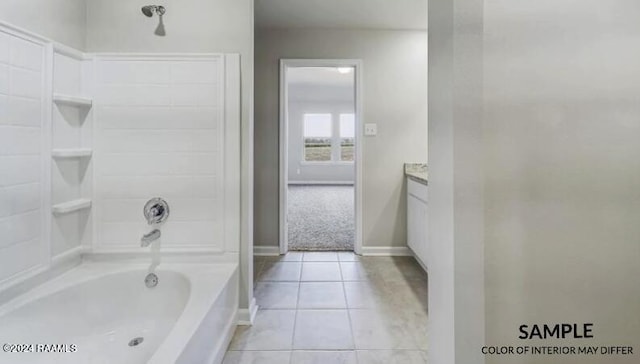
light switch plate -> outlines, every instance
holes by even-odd
[[[377,124],[375,123],[365,123],[364,126],[364,135],[367,136],[376,136],[377,134]]]

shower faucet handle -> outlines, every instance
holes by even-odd
[[[164,208],[160,205],[154,205],[150,210],[150,216],[154,218],[161,217],[164,212]]]
[[[155,224],[159,224],[165,221],[169,216],[169,208],[168,203],[163,199],[158,197],[151,199],[145,204],[143,212],[146,219],[149,225]]]

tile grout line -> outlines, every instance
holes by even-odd
[[[342,266],[341,262],[338,262],[341,277],[341,281],[347,314],[349,322],[349,328],[350,330],[353,347],[353,351],[355,358],[355,363],[358,364],[359,358],[358,360],[358,355],[356,349],[355,337],[354,333],[352,320],[348,302],[347,299],[346,288],[344,282],[344,277],[342,271]]]
[[[263,267],[265,263],[265,261],[261,259],[259,259],[260,263],[258,264],[259,268],[255,274],[255,283],[259,283],[261,282],[260,277],[260,275],[262,272]],[[254,295],[255,297],[255,292]],[[254,261],[255,263],[255,260]],[[254,267],[255,269],[255,266]]]
[[[301,258],[300,267],[301,267],[298,278],[298,287],[296,301],[295,309],[293,326],[291,344],[291,348],[289,358],[289,364],[291,364],[293,360],[293,354],[295,338],[296,330],[298,315],[299,307],[299,303],[301,287],[301,282],[302,272],[304,268],[304,252]]]

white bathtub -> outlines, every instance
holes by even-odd
[[[21,348],[30,351],[51,350],[38,344],[62,344],[57,350],[75,351],[58,353],[32,352],[15,353],[4,350],[18,350],[18,347],[4,346],[0,354],[0,363],[47,363],[110,364],[219,363],[235,327],[238,302],[238,283],[237,264],[217,263],[162,264],[155,270],[160,282],[153,288],[146,288],[144,281],[148,266],[135,264],[85,263],[7,303],[0,307],[0,345],[9,344],[28,345]],[[128,345],[131,339],[142,336],[145,340],[134,348]]]

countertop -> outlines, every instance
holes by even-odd
[[[422,184],[427,185],[428,183],[428,172],[426,163],[405,163],[404,168],[406,176],[410,179]]]

